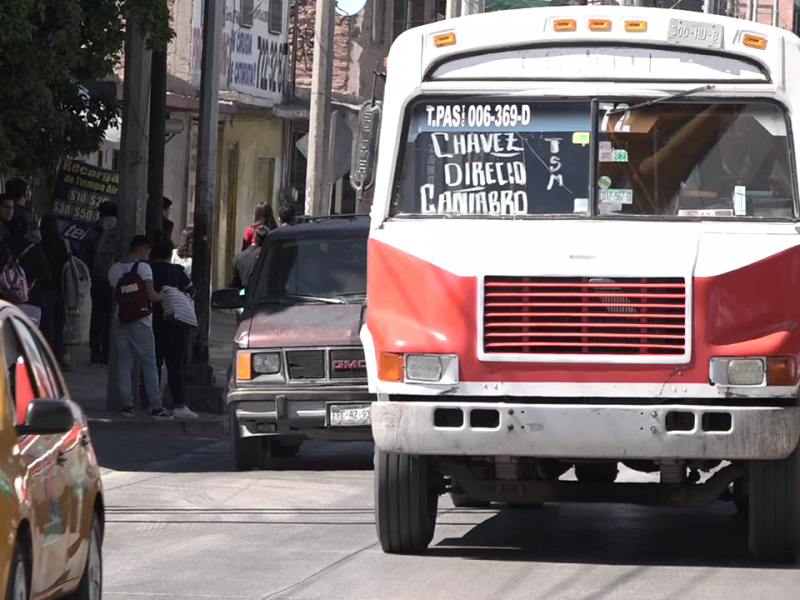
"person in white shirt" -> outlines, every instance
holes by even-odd
[[[145,390],[150,406],[150,414],[154,419],[170,421],[173,417],[163,408],[156,365],[155,345],[152,320],[152,309],[149,305],[142,317],[131,322],[120,322],[118,307],[115,312],[114,319],[118,375],[120,391],[121,414],[125,417],[131,418],[135,415],[131,381],[134,364],[134,357],[138,358],[143,375]],[[152,270],[148,262],[152,246],[151,242],[144,236],[138,235],[131,241],[128,258],[113,264],[108,273],[109,284],[116,292],[118,283],[136,265],[137,273],[142,280],[149,303],[160,302],[161,296],[154,288]]]

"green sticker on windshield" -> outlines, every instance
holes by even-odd
[[[623,149],[613,149],[611,153],[611,162],[628,162],[628,154],[627,150]]]
[[[4,472],[0,470],[0,493],[7,497],[11,497],[13,493],[13,488],[12,490],[11,484]]]
[[[590,142],[590,132],[574,132],[572,138],[572,143],[578,145],[588,145]]]

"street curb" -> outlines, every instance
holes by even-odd
[[[222,438],[228,435],[227,418],[217,415],[203,415],[199,420],[184,420],[158,421],[145,417],[133,419],[129,419],[107,416],[87,416],[91,431],[148,433],[169,436],[186,436],[199,437]]]

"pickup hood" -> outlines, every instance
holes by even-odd
[[[248,333],[248,348],[271,347],[300,347],[361,345],[359,334],[362,323],[362,314],[366,308],[360,304],[305,304],[293,306],[282,306],[270,305],[258,307],[251,316],[246,326]]]

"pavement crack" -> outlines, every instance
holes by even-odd
[[[380,542],[377,541],[352,552],[326,566],[321,568],[304,578],[300,581],[268,595],[262,598],[261,600],[270,600],[283,594],[308,582],[319,575],[339,565],[353,557],[365,551],[373,548],[379,545]]]

